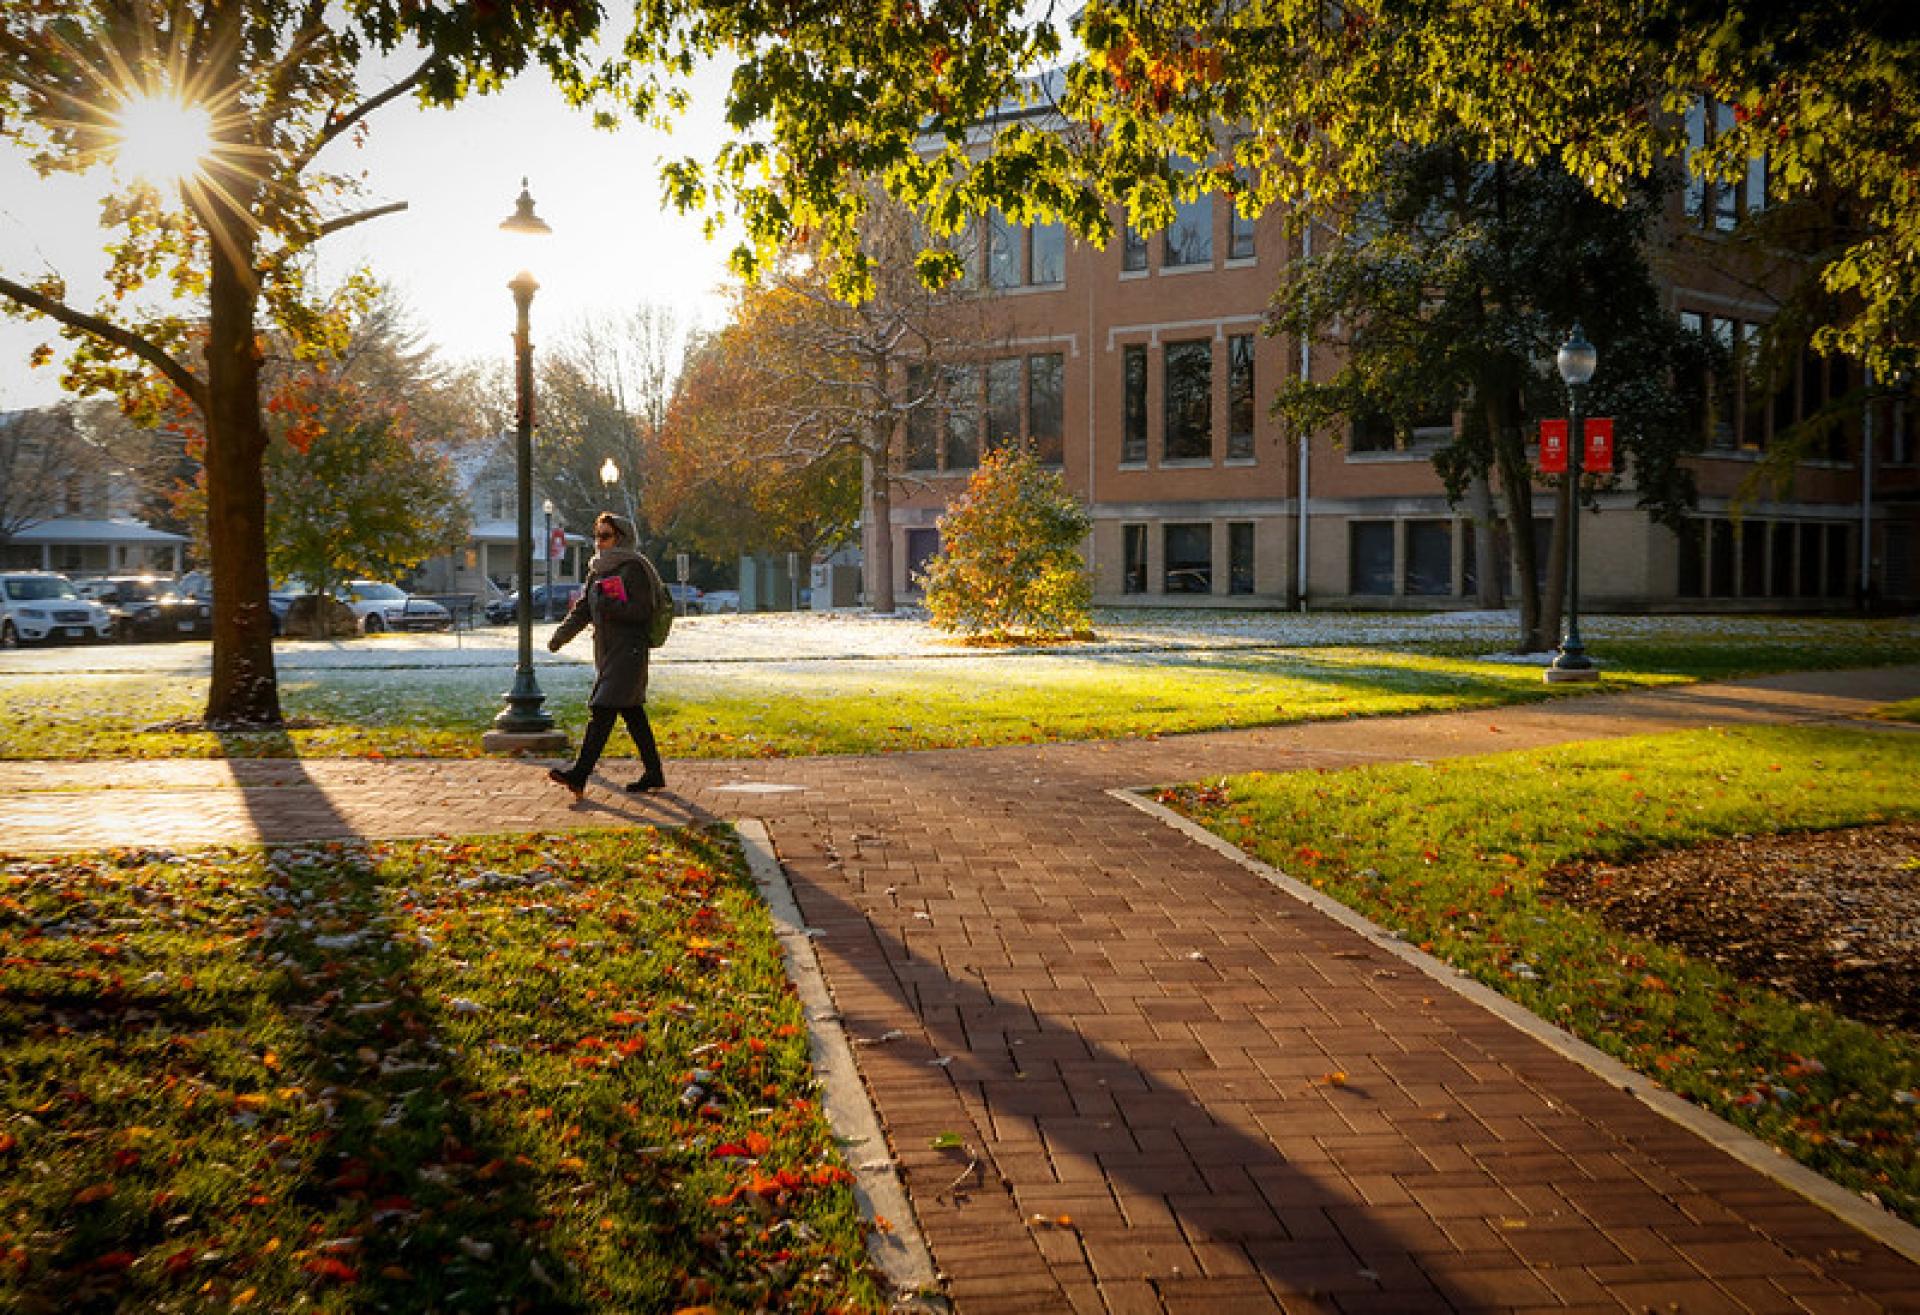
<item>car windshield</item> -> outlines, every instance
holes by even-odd
[[[390,584],[361,582],[350,586],[350,593],[361,600],[380,601],[406,600],[407,594],[396,586]]]
[[[77,599],[78,595],[72,583],[63,577],[9,577],[3,582],[7,597],[15,601],[42,601],[58,599]]]
[[[122,601],[143,600],[151,600],[162,596],[169,591],[161,582],[136,579],[118,580],[109,582],[109,590]]]

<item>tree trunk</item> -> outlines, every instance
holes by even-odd
[[[260,361],[254,319],[259,294],[251,265],[255,238],[244,216],[217,199],[202,217],[212,230],[208,307],[206,445],[207,519],[213,594],[212,672],[205,718],[212,727],[278,727],[282,722],[272,644],[272,619],[268,601],[264,461],[266,436],[261,414]]]
[[[1503,493],[1510,540],[1518,582],[1520,622],[1519,652],[1537,652],[1545,648],[1540,623],[1540,602],[1536,574],[1536,555],[1532,529],[1531,476],[1517,427],[1510,421],[1505,389],[1485,389],[1487,416]]]
[[[1546,640],[1544,647],[1555,648],[1562,630],[1567,578],[1571,516],[1576,513],[1572,503],[1575,486],[1572,477],[1562,477],[1554,498],[1555,516],[1551,533],[1542,609],[1542,630]]]
[[[866,582],[869,607],[878,613],[893,613],[897,605],[894,588],[893,552],[890,528],[891,482],[884,460],[885,448],[880,462],[869,448],[862,452],[864,493],[863,512]],[[888,421],[875,419],[872,424],[877,428],[887,425]]]
[[[1505,590],[1501,572],[1497,542],[1496,519],[1487,472],[1477,473],[1470,481],[1467,490],[1467,502],[1474,541],[1476,572],[1476,606],[1482,610],[1500,610],[1505,608]]]

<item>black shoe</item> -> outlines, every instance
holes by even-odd
[[[657,772],[650,772],[625,786],[628,793],[643,793],[663,789],[667,784],[663,773]]]
[[[576,801],[582,799],[584,794],[584,782],[576,781],[574,777],[566,771],[557,768],[549,770],[548,775],[549,780],[566,788],[573,796]]]

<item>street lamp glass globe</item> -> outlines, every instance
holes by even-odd
[[[1556,360],[1558,371],[1564,382],[1571,387],[1582,386],[1589,382],[1597,368],[1597,352],[1593,345],[1586,340],[1580,325],[1576,323],[1566,343],[1559,349]]]
[[[599,471],[599,477],[604,484],[611,486],[618,482],[620,474],[619,470],[613,459],[609,457],[604,462]]]

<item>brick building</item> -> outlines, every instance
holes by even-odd
[[[912,592],[914,573],[938,545],[937,518],[963,485],[989,435],[1021,434],[1086,499],[1095,524],[1086,548],[1097,603],[1279,607],[1470,607],[1481,558],[1466,508],[1449,505],[1425,446],[1448,433],[1448,416],[1405,440],[1359,428],[1298,443],[1267,411],[1277,381],[1306,367],[1322,378],[1334,363],[1324,352],[1303,364],[1298,343],[1261,334],[1263,313],[1291,250],[1279,215],[1244,221],[1224,199],[1202,198],[1165,233],[1119,238],[1103,251],[1071,241],[1058,226],[985,225],[975,272],[1005,333],[992,358],[956,369],[951,388],[977,405],[909,423],[902,462],[916,482],[896,495],[891,519],[897,591]],[[1608,494],[1582,524],[1582,601],[1590,610],[1839,609],[1857,606],[1863,587],[1880,603],[1920,601],[1915,575],[1920,498],[1915,455],[1920,406],[1883,404],[1853,417],[1819,458],[1802,462],[1785,494],[1736,506],[1736,494],[1776,431],[1858,384],[1850,363],[1809,357],[1781,392],[1760,397],[1737,376],[1718,381],[1709,449],[1692,462],[1701,498],[1686,534],[1653,524],[1629,491]],[[1772,309],[1745,282],[1668,261],[1664,276],[1674,314],[1742,356]],[[1670,222],[1705,244],[1742,215],[1762,184],[1690,188],[1675,197]]]

